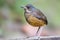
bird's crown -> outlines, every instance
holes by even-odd
[[[29,8],[33,8],[35,7],[31,4],[27,4],[26,6],[29,10]]]

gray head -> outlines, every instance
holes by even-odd
[[[31,9],[35,7],[31,4],[27,4],[25,7],[28,9]]]
[[[22,7],[23,8],[26,10],[32,11],[35,7],[31,4],[27,4],[26,6]]]

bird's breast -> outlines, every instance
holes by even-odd
[[[44,26],[45,25],[45,21],[44,21],[40,19],[40,20],[37,18],[30,14],[26,14],[26,16],[27,16],[26,19],[29,24],[33,26],[38,27],[38,26]],[[27,17],[29,17],[27,18]]]

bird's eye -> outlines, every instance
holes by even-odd
[[[31,7],[26,7],[29,9]]]

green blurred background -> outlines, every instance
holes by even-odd
[[[40,9],[45,14],[48,20],[48,26],[49,28],[57,28],[58,27],[59,28],[60,27],[60,0],[0,0],[0,25],[2,25],[7,21],[6,19],[10,20],[15,22],[16,20],[15,19],[17,19],[20,20],[21,23],[23,23],[23,24],[26,23],[25,18],[24,18],[24,10],[22,8],[20,8],[22,5],[31,4],[34,5],[36,8]],[[6,12],[6,13],[5,12]],[[2,14],[3,13],[3,14]],[[4,13],[5,13],[5,14]],[[7,16],[8,15],[8,16]],[[2,30],[2,29],[1,30]]]

